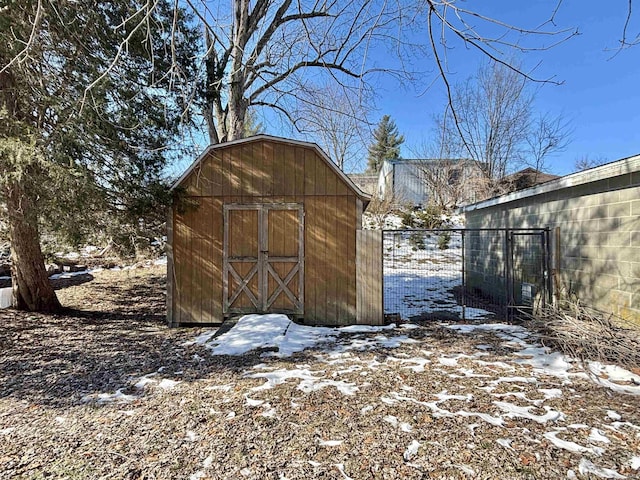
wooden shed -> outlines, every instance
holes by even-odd
[[[361,216],[369,199],[315,144],[263,135],[209,146],[172,187],[177,190],[168,223],[167,319],[170,326],[220,323],[228,317],[246,313],[285,313],[312,325],[382,324],[382,250],[379,232],[361,231]]]

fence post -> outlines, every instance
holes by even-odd
[[[512,295],[511,292],[511,281],[510,276],[512,272],[512,244],[510,241],[510,230],[505,228],[504,233],[505,234],[504,241],[504,267],[505,289],[504,293],[505,299],[505,317],[507,321],[509,321],[511,312],[510,308]]]
[[[549,304],[553,304],[553,277],[551,273],[551,231],[549,227],[546,227],[544,233],[545,242],[544,249],[544,261],[545,259],[544,272],[545,277],[544,279],[546,294]],[[547,306],[547,302],[545,300],[545,307]]]
[[[462,272],[461,270],[462,278],[462,295],[461,299],[462,307],[462,320],[465,321],[466,319],[466,282],[465,259],[465,231],[461,230],[461,250]]]

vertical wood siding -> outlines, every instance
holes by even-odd
[[[174,207],[173,244],[173,270],[176,284],[172,290],[173,308],[173,324],[204,323],[217,323],[223,320],[222,308],[223,226],[223,204],[243,204],[297,203],[303,205],[305,214],[304,227],[304,318],[306,323],[330,325],[340,325],[356,323],[356,231],[360,226],[362,202],[351,188],[310,148],[265,140],[234,145],[213,150],[191,173],[181,184],[186,190],[185,208]],[[287,250],[295,244],[296,238],[284,238],[280,248]],[[283,298],[276,303],[284,307],[287,303]]]
[[[357,287],[357,324],[382,325],[384,320],[383,310],[382,251],[382,231],[360,230],[357,234],[357,276],[358,280]]]

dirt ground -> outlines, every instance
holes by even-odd
[[[531,365],[514,364],[510,346],[491,332],[467,335],[429,323],[399,332],[404,340],[394,348],[365,348],[379,333],[346,336],[343,350],[321,345],[282,359],[256,352],[237,357],[215,355],[192,340],[209,329],[168,329],[165,325],[165,280],[163,266],[131,270],[98,272],[78,285],[59,285],[59,300],[70,309],[63,315],[44,315],[2,310],[0,319],[0,478],[141,479],[423,479],[519,479],[598,478],[589,464],[596,465],[611,478],[639,478],[630,459],[640,455],[640,402],[637,396],[615,393],[578,374],[570,379],[533,375]],[[535,418],[500,411],[498,400],[518,404]],[[264,379],[273,373],[300,375],[266,387]],[[300,382],[301,376],[327,379],[324,384]],[[504,423],[494,421],[501,412]]]

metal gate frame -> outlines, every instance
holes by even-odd
[[[251,302],[256,308],[256,313],[269,313],[271,307],[281,292],[285,294],[293,304],[294,309],[279,309],[278,313],[289,313],[295,315],[304,315],[304,205],[296,203],[281,203],[277,204],[224,204],[223,209],[224,222],[223,259],[223,315],[238,313],[254,313],[230,306],[244,290]],[[268,234],[269,214],[270,210],[286,210],[297,211],[298,223],[298,255],[290,257],[269,257]],[[229,213],[233,210],[257,210],[258,246],[258,257],[234,257],[229,255]],[[256,266],[244,278],[240,278],[232,266],[232,262],[255,262]],[[283,280],[269,263],[297,263]],[[298,273],[298,298],[287,288],[288,284]],[[256,297],[250,290],[245,289],[255,274],[258,279],[258,289]],[[232,273],[239,285],[237,290],[230,295],[229,274]],[[269,296],[268,287],[269,275],[274,278],[278,286]]]
[[[509,300],[506,306],[507,310],[507,318],[510,319],[518,315],[518,311],[529,310],[534,313],[537,307],[543,307],[553,302],[552,279],[550,272],[550,257],[551,253],[550,244],[550,228],[544,229],[505,229],[505,236],[508,250],[506,270],[507,287],[507,291],[509,295]],[[516,261],[515,240],[518,237],[539,237],[540,244],[542,253],[539,267],[542,274],[542,287],[541,291],[540,304],[536,306],[534,297],[532,305],[518,304],[515,300],[515,284],[514,265]]]
[[[466,234],[477,232],[494,232],[503,235],[502,246],[502,254],[504,259],[503,266],[505,285],[504,295],[506,299],[503,312],[506,320],[511,320],[524,310],[534,310],[535,306],[519,304],[515,301],[515,277],[513,271],[516,252],[514,248],[514,239],[520,236],[535,237],[540,238],[541,254],[540,270],[542,277],[542,283],[540,291],[539,304],[540,308],[553,303],[554,299],[553,292],[553,281],[551,273],[551,253],[550,228],[444,228],[440,229],[414,229],[382,230],[384,252],[384,241],[388,234],[408,234],[415,233],[434,234],[446,232],[455,233],[461,235],[461,276],[462,282],[461,294],[462,320],[466,320],[465,310],[468,306],[467,301],[466,242]],[[385,262],[383,258],[383,284],[385,276]],[[393,312],[387,312],[383,297],[383,311],[387,314]]]

